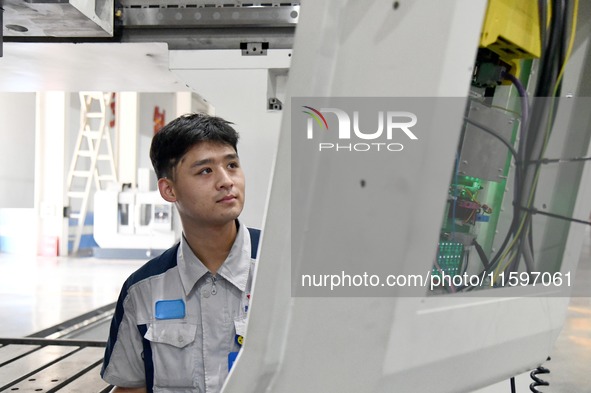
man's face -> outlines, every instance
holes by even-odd
[[[200,142],[189,149],[174,169],[174,180],[166,179],[159,180],[167,182],[172,193],[170,198],[164,198],[171,202],[175,202],[184,225],[217,226],[226,224],[235,220],[242,211],[244,202],[245,178],[236,151],[229,145],[212,142]]]

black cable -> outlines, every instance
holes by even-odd
[[[518,157],[516,160],[516,165],[514,183],[514,200],[521,200],[521,188],[517,186],[521,184],[523,169],[518,163],[525,160],[525,142],[527,138],[527,130],[530,119],[529,113],[530,111],[530,106],[527,91],[518,78],[508,73],[503,76],[512,82],[515,86],[520,98],[521,106],[521,120],[519,130],[519,142],[517,151]]]
[[[482,247],[476,240],[477,239],[473,239],[472,245],[474,246],[479,256],[485,270],[486,271],[490,267],[490,263],[487,257],[485,252]]]
[[[487,259],[486,254],[480,245],[474,240],[473,243],[482,261],[483,261],[484,269],[477,275],[482,277],[482,279],[488,274],[496,267],[500,260],[500,256],[504,253],[505,248],[512,237],[517,231],[519,226],[519,222],[520,214],[518,213],[513,215],[509,230],[508,230],[502,243],[498,250],[494,256],[490,261]],[[468,291],[474,290],[475,286],[466,286],[457,290],[460,291],[468,288]],[[521,207],[514,203],[513,206],[515,211],[520,211]],[[482,253],[481,255],[479,251],[479,247]]]
[[[551,90],[554,86],[553,82],[555,78],[557,54],[562,36],[563,10],[561,0],[552,0],[551,5],[551,19],[545,49],[542,54],[540,65],[538,82],[536,83],[535,97],[552,97]]]
[[[514,76],[508,73],[503,76],[512,82],[515,86],[519,95],[521,104],[521,119],[519,133],[519,140],[520,142],[517,149],[518,157],[517,162],[525,159],[525,142],[527,139],[527,131],[530,119],[529,114],[529,102],[527,92],[525,88],[521,83],[521,81]],[[520,165],[516,163],[513,192],[514,193],[513,200],[522,200],[522,189],[521,185],[524,178],[524,168]],[[520,211],[514,206],[513,216],[520,216]],[[519,258],[516,258],[511,265],[518,263]]]
[[[528,232],[528,241],[530,245],[531,255],[532,253],[532,259],[536,260],[535,259],[533,243],[533,228],[530,227],[530,229]]]
[[[0,57],[3,57],[3,41],[4,43],[3,36],[3,27],[4,29],[3,16],[4,10],[2,6],[0,4]]]
[[[503,241],[501,246],[493,258],[491,262],[487,264],[487,265],[482,273],[483,276],[487,274],[498,262],[506,247],[512,237],[518,230],[520,213],[518,206],[514,205],[513,218],[509,229]],[[517,162],[518,160],[519,154],[508,141],[492,129],[480,123],[465,117],[465,121],[488,133],[502,142],[509,150]],[[514,199],[521,200],[521,188],[518,186],[521,184],[523,177],[522,171],[520,166],[516,165],[514,187]]]
[[[569,5],[570,1],[561,0],[560,2],[562,15],[561,16],[561,26],[558,55],[555,61],[558,63],[556,64],[557,78],[560,70],[566,59],[566,54],[568,46],[569,36],[568,26],[569,24]],[[562,85],[563,77],[559,82],[554,95],[556,97],[560,97]]]
[[[516,232],[518,228],[519,224],[519,214],[513,216],[510,227],[499,249],[495,255],[492,260],[488,261],[486,254],[480,246],[480,248],[482,251],[482,256],[479,252],[480,257],[483,262],[484,267],[483,271],[476,275],[483,277],[482,279],[494,269],[498,263],[508,243]],[[475,286],[465,286],[467,287],[458,288],[458,292],[467,288],[468,288],[468,291],[474,290]],[[514,209],[519,209],[519,206],[514,205]],[[478,253],[478,247],[474,247],[477,249]]]
[[[511,393],[516,393],[515,378],[516,377],[511,377],[510,379]]]
[[[550,28],[547,34],[546,43],[543,47],[541,59],[539,63],[538,75],[534,97],[548,97],[552,96],[551,91],[553,87],[557,72],[555,59],[558,42],[561,36],[560,31],[560,22],[562,20],[558,5],[558,0],[552,0]],[[543,101],[538,100],[534,102],[532,110],[532,118],[528,127],[527,134],[527,141],[521,141],[526,143],[525,159],[531,159],[534,142],[538,137],[540,133],[545,131],[543,126],[546,112],[547,112]]]
[[[526,124],[529,118],[529,101],[527,93],[525,87],[518,78],[511,74],[507,72],[503,73],[503,78],[512,82],[518,92],[520,98],[521,112],[521,123],[520,130],[523,131],[526,129]],[[520,134],[520,138],[524,137]]]
[[[533,382],[529,385],[530,389],[531,392],[536,393],[543,393],[536,388],[539,386],[547,386],[551,385],[547,381],[543,380],[536,375],[543,374],[549,374],[550,370],[540,365],[539,367],[533,370],[530,374],[530,376],[534,382]],[[547,361],[551,360],[550,356],[549,358],[548,356]]]
[[[472,244],[475,248],[484,267],[483,272],[477,275],[482,276],[480,282],[483,282],[485,275],[492,267],[492,263],[488,259],[486,254],[482,247],[477,241],[476,239],[472,239]],[[456,289],[458,292],[468,288],[468,291],[474,290],[475,286],[467,285],[468,286],[458,287]],[[467,264],[466,267],[467,269]]]
[[[567,221],[589,225],[591,226],[591,221],[588,221],[565,216],[553,213],[552,213],[541,211],[533,207],[529,208],[521,206],[520,209],[531,213],[532,214],[538,214],[547,216]]]
[[[546,39],[547,15],[546,4],[547,6],[547,0],[538,0],[538,11],[539,19],[540,35],[540,39],[541,53],[545,50]]]
[[[467,271],[470,255],[469,249],[465,249],[464,252],[464,258],[463,262],[462,271],[461,275],[463,276]]]
[[[534,160],[520,163],[521,165],[544,164],[557,163],[578,162],[587,161],[591,161],[591,157],[574,157],[572,158],[559,158],[553,159],[547,158],[543,158],[539,160]]]

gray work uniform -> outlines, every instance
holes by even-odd
[[[239,224],[238,234],[227,258],[214,277],[194,254],[183,236],[179,244],[149,262],[129,277],[123,287],[113,320],[101,375],[108,383],[123,387],[147,387],[149,392],[199,392],[214,393],[220,391],[228,372],[228,358],[230,353],[240,351],[237,336],[244,334],[255,260],[251,258],[251,238],[249,230],[243,224]]]

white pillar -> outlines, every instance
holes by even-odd
[[[35,196],[34,205],[37,212],[38,222],[38,236],[37,245],[41,246],[48,238],[57,238],[59,243],[59,256],[68,254],[68,219],[63,216],[64,207],[67,203],[66,186],[66,167],[69,163],[70,157],[65,157],[65,143],[67,132],[67,111],[69,107],[69,95],[64,92],[37,92],[36,109],[36,154],[35,177]]]

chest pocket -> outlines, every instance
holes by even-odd
[[[200,340],[196,340],[197,325],[185,323],[157,322],[149,324],[144,338],[150,341],[151,345],[154,368],[154,387],[175,388],[191,388],[195,387],[196,375],[196,356],[202,351],[197,346]]]

